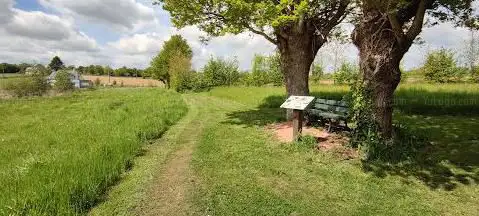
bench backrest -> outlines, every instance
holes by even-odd
[[[346,115],[348,114],[349,110],[348,104],[344,101],[329,100],[325,99],[318,98],[319,99],[316,99],[313,108],[312,106],[313,109],[322,110],[322,111],[334,113]]]

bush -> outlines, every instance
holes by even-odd
[[[193,71],[192,73],[191,68],[191,63],[190,58],[187,57],[180,53],[177,53],[177,54],[171,57],[169,65],[168,74],[170,74],[170,87],[174,89],[175,91],[180,92],[184,92],[191,89],[191,83]]]
[[[319,83],[322,78],[323,78],[324,72],[323,68],[321,64],[313,64],[312,69],[312,71],[311,80],[316,83]]]
[[[95,87],[96,86],[100,86],[101,84],[101,80],[98,78],[96,78],[94,82]]]
[[[473,71],[471,77],[471,81],[477,83],[479,83],[479,66],[478,68],[477,66],[473,68]]]
[[[357,78],[358,74],[358,68],[354,67],[352,64],[348,63],[342,63],[338,71],[336,71],[333,75],[333,79],[336,84],[350,84],[354,83]]]
[[[193,92],[198,92],[206,90],[207,90],[211,87],[208,84],[208,83],[204,77],[204,73],[193,73],[191,74],[190,83],[190,90],[195,91]]]
[[[253,67],[251,73],[244,75],[241,79],[241,83],[248,86],[262,86],[268,84],[272,84],[276,86],[281,86],[284,82],[284,76],[281,69],[280,64],[280,54],[275,54],[270,56],[255,55],[253,62]]]
[[[55,79],[54,88],[59,91],[62,92],[69,91],[74,89],[74,85],[72,82],[70,73],[69,73],[66,71],[60,71],[56,73]]]
[[[230,61],[219,58],[211,58],[208,62],[203,69],[204,78],[207,85],[211,87],[220,86],[227,86],[232,85],[238,82],[240,75],[239,76],[238,63],[235,61]]]
[[[423,67],[425,79],[429,81],[441,83],[451,82],[459,80],[464,76],[464,71],[457,67],[457,64],[454,58],[454,54],[450,51],[446,49],[442,49],[428,54],[425,65]]]
[[[6,90],[10,92],[15,96],[17,97],[36,96],[40,96],[44,94],[45,94],[49,87],[49,86],[45,77],[39,74],[35,74],[30,76],[12,81],[6,84],[5,89]]]

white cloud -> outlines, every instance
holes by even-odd
[[[112,47],[123,53],[128,54],[146,54],[157,53],[161,48],[165,40],[168,39],[166,35],[162,35],[155,33],[147,33],[145,34],[135,34],[132,36],[123,37],[117,41],[108,43]]]
[[[39,11],[29,12],[16,9],[13,9],[14,15],[10,22],[6,26],[6,30],[11,33],[15,35],[23,36],[34,39],[45,40],[61,40],[69,38],[72,32],[72,28],[71,23],[68,22],[55,15],[49,15]]]
[[[12,13],[11,9],[13,6],[13,0],[0,0],[0,5],[2,5],[0,8],[0,24],[2,25],[6,23],[11,19],[11,15]]]
[[[0,25],[0,56],[4,61],[19,62],[28,61],[26,62],[44,63],[56,53],[61,52],[68,52],[74,54],[98,51],[98,45],[94,39],[75,29],[72,23],[68,19],[38,11],[25,11],[18,9],[12,8],[13,4],[7,4],[7,9],[9,16],[5,25]]]
[[[130,30],[147,23],[155,21],[154,10],[150,7],[148,7],[134,0],[39,0],[42,5],[56,9],[61,12],[92,21],[97,21],[107,25],[113,25],[113,27],[118,27],[124,30]]]

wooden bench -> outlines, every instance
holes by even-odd
[[[319,122],[323,125],[328,124],[328,132],[330,132],[335,128],[342,127],[347,130],[349,130],[347,123],[348,120],[349,110],[348,104],[344,101],[328,100],[326,99],[316,98],[314,104],[310,109],[306,110],[306,118],[308,124],[311,124],[315,122]],[[341,126],[341,122],[345,123]]]

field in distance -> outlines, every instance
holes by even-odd
[[[112,77],[105,76],[83,75],[83,79],[89,80],[95,83],[96,80],[99,79],[101,84],[104,85],[112,85],[115,81],[117,86],[118,85],[122,85],[126,87],[162,87],[165,85],[160,81],[152,79],[145,79],[141,77],[118,77],[110,76]]]

